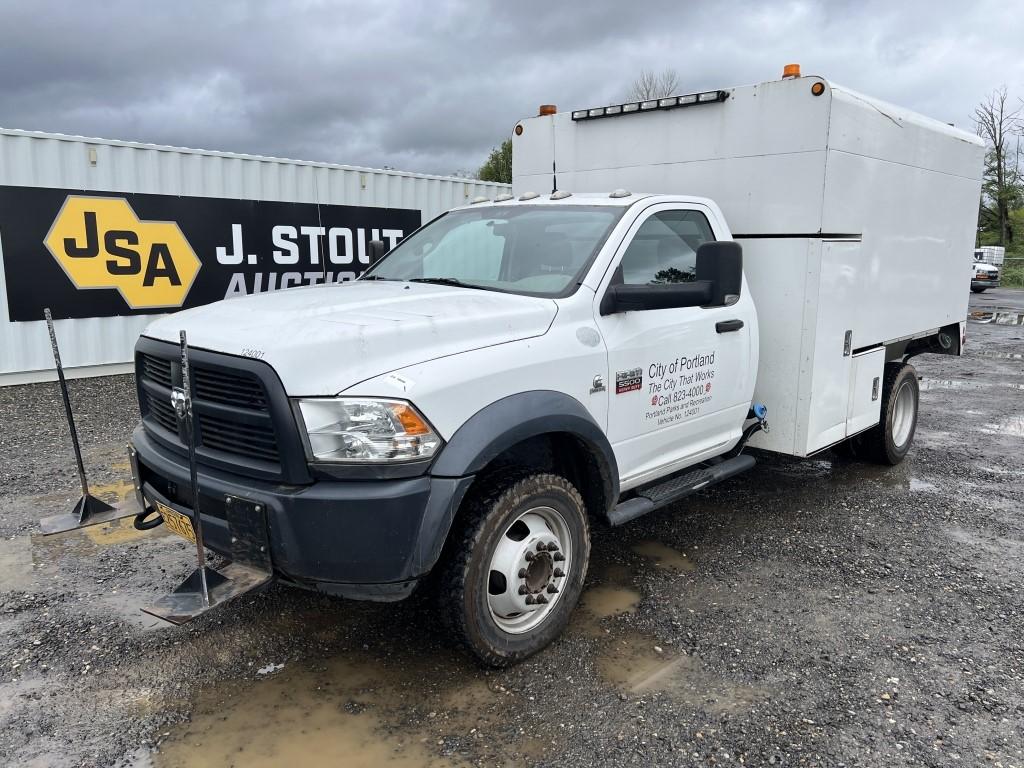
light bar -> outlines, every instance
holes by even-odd
[[[573,121],[587,120],[638,112],[657,111],[693,105],[724,102],[729,96],[729,92],[724,90],[715,90],[706,92],[626,103],[617,105],[572,111],[571,116]]]

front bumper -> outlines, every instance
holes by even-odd
[[[996,288],[1000,287],[1000,282],[998,278],[993,279],[986,279],[980,280],[972,279],[971,284],[971,289],[982,288]]]
[[[427,475],[393,480],[319,480],[308,485],[286,485],[239,476],[200,465],[198,475],[204,544],[212,550],[229,558],[232,549],[225,511],[226,496],[238,497],[264,505],[270,553],[275,574],[299,585],[355,599],[396,600],[407,596],[437,560],[457,508],[473,478],[438,478]],[[159,500],[192,519],[192,497],[188,465],[179,454],[170,452],[151,439],[140,424],[131,437],[139,472],[136,481],[146,500]]]

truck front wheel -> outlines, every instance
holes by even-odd
[[[895,362],[886,364],[880,422],[877,426],[855,438],[854,453],[882,464],[895,465],[901,462],[909,451],[916,429],[919,399],[919,387],[916,369],[909,364]]]
[[[582,590],[590,553],[589,529],[584,503],[577,489],[567,479],[547,472],[487,481],[467,499],[460,529],[454,530],[440,583],[439,600],[453,630],[482,662],[498,668],[520,661],[545,647],[563,632]]]

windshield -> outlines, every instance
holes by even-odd
[[[362,279],[379,279],[435,282],[538,296],[557,297],[571,293],[608,233],[622,214],[623,208],[604,206],[545,206],[489,206],[485,208],[454,211],[440,217],[402,241],[395,249],[364,275]]]

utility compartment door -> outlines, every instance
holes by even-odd
[[[846,435],[851,436],[877,425],[880,418],[881,390],[885,359],[885,348],[878,348],[853,356]]]
[[[857,346],[856,319],[864,307],[858,305],[863,299],[860,291],[861,267],[859,262],[861,243],[855,240],[830,241],[825,239],[821,244],[820,272],[818,281],[817,312],[808,418],[806,424],[805,455],[840,441],[846,437],[851,385],[852,351]]]

